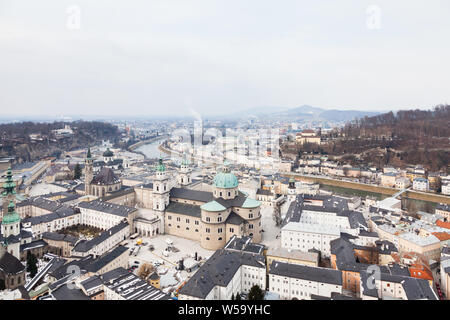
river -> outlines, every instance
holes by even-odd
[[[378,200],[382,200],[390,196],[384,194],[371,192],[340,187],[320,184],[320,188],[324,190],[330,191],[337,195],[348,196],[358,196],[363,199],[367,196],[371,196],[376,198]],[[402,196],[402,209],[414,212],[421,211],[429,212],[433,214],[437,203],[426,201],[406,198]]]
[[[159,145],[165,140],[161,139],[156,141],[155,141],[141,146],[134,150],[143,153],[146,157],[150,159],[159,158],[160,156],[164,159],[168,159],[171,156],[159,150]]]

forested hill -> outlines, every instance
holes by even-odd
[[[47,123],[29,122],[2,124],[0,126],[0,157],[9,156],[15,157],[18,162],[37,160],[44,157],[53,156],[59,157],[62,152],[86,147],[104,140],[109,140],[114,143],[120,136],[118,127],[107,123],[96,121],[77,121],[75,122],[57,122]],[[58,134],[52,130],[63,129],[67,124],[73,130],[73,134]]]
[[[285,145],[283,152],[301,154],[312,152],[327,155],[338,160],[343,164],[349,163],[356,166],[374,165],[379,168],[389,165],[400,167],[420,164],[432,171],[441,171],[450,173],[450,105],[440,105],[431,110],[413,110],[393,112],[362,118],[348,123],[342,128],[338,128],[326,134],[322,134],[322,144]]]
[[[433,110],[415,110],[399,111],[395,114],[392,112],[370,117],[365,117],[354,121],[348,124],[341,131],[350,137],[386,137],[405,140],[404,142],[415,144],[418,142],[423,145],[429,145],[435,143],[440,144],[441,138],[446,138],[447,141],[450,136],[450,105],[443,105],[435,107]]]
[[[375,155],[368,151],[374,148],[385,148],[386,151],[380,164],[404,165],[409,164],[421,164],[432,170],[448,170],[450,163],[450,105],[440,105],[431,110],[414,110],[391,112],[370,117],[366,117],[349,123],[339,132],[342,139],[338,149],[344,147],[346,153],[357,153],[364,152],[364,159],[368,161]]]

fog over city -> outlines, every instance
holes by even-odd
[[[175,0],[133,1],[101,0],[49,1],[0,0],[0,103],[2,116],[58,115],[160,116],[167,115],[190,115],[192,109],[204,116],[234,113],[257,107],[276,107],[291,108],[306,104],[327,109],[348,109],[378,111],[419,108],[424,109],[450,101],[448,83],[450,46],[447,39],[450,22],[447,15],[450,5],[446,0],[410,1],[323,1],[317,2],[290,0],[275,3],[262,0],[240,1]]]

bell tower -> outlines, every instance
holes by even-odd
[[[90,148],[88,148],[87,155],[85,161],[85,195],[89,195],[92,194],[91,185],[91,183],[93,179],[93,161],[91,153]]]
[[[169,180],[166,174],[165,167],[163,163],[161,156],[158,161],[158,164],[156,168],[156,175],[155,179],[153,183],[153,209],[157,211],[164,211],[166,207],[169,203],[169,194],[170,190],[169,185]]]
[[[190,174],[191,172],[189,160],[187,158],[185,153],[183,156],[183,159],[181,163],[181,166],[178,178],[178,183],[182,186],[186,186],[190,184],[192,182]]]

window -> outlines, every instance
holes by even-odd
[[[206,217],[206,221],[209,222],[210,222],[210,217]]]
[[[210,228],[206,228],[205,232],[206,230],[206,233],[210,233]]]

